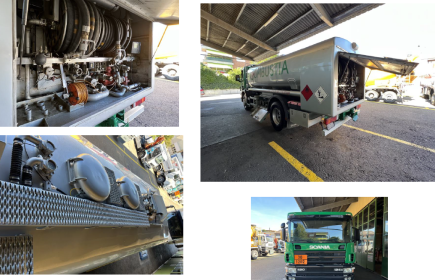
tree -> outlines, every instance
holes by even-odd
[[[301,240],[306,239],[308,238],[308,234],[305,229],[300,223],[296,228],[294,232],[294,236],[295,240],[297,239]]]

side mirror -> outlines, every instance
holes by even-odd
[[[235,80],[240,82],[241,80],[240,79],[240,75],[236,75],[235,79],[237,79]]]
[[[285,223],[282,223],[281,226],[281,230],[282,240],[284,240],[285,242],[286,238]]]
[[[356,229],[355,227],[354,232],[354,241],[358,242],[361,241],[360,234],[360,233],[359,229]]]

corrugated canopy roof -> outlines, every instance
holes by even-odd
[[[358,201],[358,197],[294,197],[297,203],[302,212],[345,212],[349,207],[353,203]]]
[[[228,53],[246,60],[253,60],[258,61],[276,54],[282,49],[312,36],[377,7],[383,4],[354,4],[337,3],[333,4],[201,4],[201,43],[205,45]]]

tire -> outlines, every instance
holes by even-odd
[[[435,106],[435,92],[433,92],[431,96],[430,103]]]
[[[251,106],[247,104],[247,100],[246,93],[244,93],[242,98],[243,100],[243,104],[246,111],[250,111],[252,110],[252,106]]]
[[[391,91],[388,91],[383,94],[384,102],[387,103],[393,103],[397,102],[397,94],[395,92]],[[390,96],[392,97],[387,99],[387,97],[390,97]]]
[[[258,251],[256,250],[251,250],[251,260],[256,260],[258,257]]]
[[[287,122],[285,118],[285,112],[280,102],[275,102],[271,105],[270,110],[270,118],[272,125],[276,131],[281,131],[282,129],[287,127]]]
[[[165,181],[165,177],[161,175],[162,176],[158,176],[156,180],[158,185],[162,185]]]
[[[145,155],[145,151],[140,151],[138,154],[138,158],[140,159],[144,157]]]
[[[156,65],[155,64],[156,72],[155,70],[155,75],[158,75],[160,72],[160,68]]]
[[[262,253],[262,256],[267,256],[269,254],[267,253]]]
[[[369,101],[378,101],[379,97],[379,93],[378,92],[374,90],[369,90],[371,91],[366,92],[366,99]]]
[[[166,79],[174,81],[178,81],[179,80],[178,71],[178,65],[172,64],[168,65],[166,65],[162,70],[162,74],[164,75]]]

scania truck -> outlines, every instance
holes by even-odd
[[[361,240],[359,230],[352,227],[352,214],[348,212],[292,212],[287,215],[288,234],[286,234],[286,223],[281,223],[282,236],[286,243],[284,256],[286,265],[285,280],[312,279],[318,279],[327,280],[331,279],[354,280],[354,265],[356,258],[354,251],[354,242]]]
[[[308,128],[321,123],[324,137],[351,119],[356,122],[360,114],[361,105],[364,101],[365,91],[365,72],[366,68],[388,72],[400,75],[408,75],[419,64],[405,60],[389,58],[383,58],[357,54],[358,45],[341,38],[335,37],[293,53],[270,60],[261,64],[245,66],[240,76],[236,76],[236,80],[241,82],[241,99],[246,110],[252,111],[251,115],[258,121],[263,122],[269,113],[272,125],[277,131],[297,125]]]

